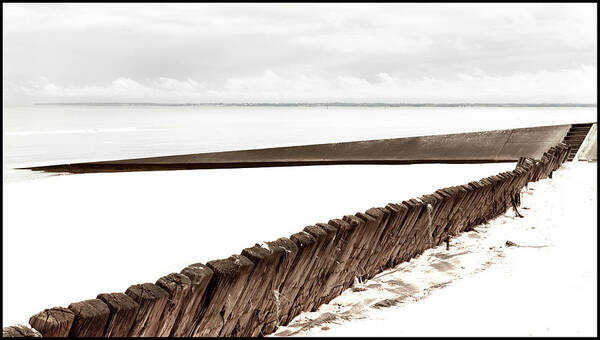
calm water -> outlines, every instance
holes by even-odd
[[[3,108],[3,158],[4,180],[14,175],[11,169],[15,167],[179,154],[349,141],[450,133],[582,122],[596,121],[596,107],[525,108],[505,107],[492,108],[470,107],[435,108],[428,107],[279,107],[207,106],[106,106],[67,105],[63,106],[34,106]]]

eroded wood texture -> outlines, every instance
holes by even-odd
[[[268,334],[280,324],[281,316],[285,314],[286,308],[281,303],[290,300],[284,291],[286,278],[292,273],[294,269],[293,265],[298,252],[298,248],[295,242],[288,238],[283,237],[271,242],[267,242],[267,244],[273,252],[280,253],[279,260],[275,271],[276,273],[268,292],[266,292],[265,297],[266,301],[261,310],[251,321],[246,331],[243,335],[256,337]]]
[[[69,333],[69,337],[102,337],[106,325],[110,314],[110,311],[108,307],[102,300],[96,299],[92,299],[70,304],[68,308],[74,313],[74,320]]]
[[[223,326],[228,322],[239,297],[243,291],[246,281],[254,266],[253,262],[244,256],[240,255],[233,255],[226,259],[210,261],[206,264],[213,271],[213,275],[207,289],[207,297],[204,302],[198,324],[192,336],[210,337],[214,337],[218,336]]]
[[[159,330],[158,331],[157,336],[162,337],[167,337],[170,335],[177,318],[181,309],[187,301],[191,286],[191,279],[184,275],[179,273],[172,273],[162,277],[155,284],[164,289],[169,295],[165,308],[161,317]]]
[[[180,272],[189,278],[191,287],[187,298],[183,303],[179,313],[171,331],[171,336],[176,337],[180,337],[191,336],[195,328],[199,321],[202,306],[206,297],[206,290],[214,272],[207,266],[201,263],[196,263],[188,266]]]
[[[55,307],[50,309],[47,309],[33,316],[29,320],[29,324],[38,331],[45,337],[67,337],[68,335],[74,320],[74,314],[70,309],[62,307]]]
[[[168,301],[169,294],[165,290],[154,284],[150,283],[144,283],[131,286],[126,290],[125,294],[132,298],[139,306],[135,320],[129,332],[128,336],[133,337],[152,337],[157,335],[162,314]]]
[[[28,327],[24,325],[16,325],[12,326],[4,327],[2,337],[5,338],[10,338],[15,337],[19,338],[23,337],[27,338],[36,337],[42,337],[42,335],[36,330]]]
[[[104,337],[126,337],[128,334],[134,322],[139,306],[139,304],[126,294],[122,293],[104,293],[99,295],[96,297],[106,303],[110,311],[110,315],[104,333]]]

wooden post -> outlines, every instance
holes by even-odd
[[[310,307],[313,303],[316,297],[318,300],[317,288],[320,284],[319,279],[320,273],[324,268],[328,254],[326,251],[327,239],[327,233],[323,230],[314,226],[308,226],[303,229],[303,231],[311,235],[315,240],[315,247],[314,260],[311,267],[306,268],[309,272],[305,279],[303,280],[301,293],[296,297],[295,302],[297,307],[300,312],[305,311],[310,311]]]
[[[74,320],[69,333],[69,337],[102,337],[106,325],[110,314],[110,311],[107,305],[102,301],[98,299],[92,299],[70,304],[68,308],[74,313]]]
[[[362,236],[365,238],[365,242],[359,255],[360,260],[358,276],[361,282],[371,278],[372,267],[376,260],[376,256],[374,254],[379,245],[378,241],[382,230],[380,223],[383,216],[383,213],[376,208],[372,208],[364,213],[359,212],[354,215],[363,220],[365,224],[365,234]]]
[[[43,337],[67,337],[68,335],[74,320],[74,314],[70,309],[62,307],[56,307],[49,309],[47,309],[33,316],[29,320],[29,324],[34,328],[41,333]]]
[[[168,301],[162,315],[159,329],[157,335],[159,337],[168,337],[170,334],[180,311],[186,300],[191,287],[191,280],[185,275],[177,273],[172,273],[162,277],[155,284],[167,291],[169,295]]]
[[[240,295],[248,277],[254,265],[250,260],[241,255],[233,255],[226,259],[210,261],[206,264],[213,271],[213,275],[207,289],[207,297],[202,308],[203,310],[200,321],[197,325],[192,336],[197,337],[214,337],[218,335],[221,329],[228,319]]]
[[[128,334],[129,337],[149,337],[156,336],[160,325],[160,320],[166,305],[169,295],[166,291],[154,284],[150,283],[145,283],[130,286],[125,293],[140,305],[134,322]]]
[[[367,274],[366,279],[370,279],[382,270],[382,265],[383,259],[387,256],[389,249],[387,248],[388,234],[392,227],[390,216],[391,216],[391,210],[384,208],[371,208],[364,213],[376,219],[377,230],[376,230],[375,235],[371,242],[370,251],[367,263]]]
[[[386,257],[383,264],[387,267],[392,267],[396,265],[398,261],[398,257],[400,256],[405,240],[404,236],[407,232],[407,223],[405,223],[409,209],[407,206],[401,203],[397,204],[391,203],[386,205],[386,207],[391,213],[391,229],[388,234],[389,239],[386,248],[390,248],[386,252]]]
[[[321,256],[323,261],[321,270],[317,279],[318,285],[313,286],[312,290],[313,294],[313,302],[308,306],[309,310],[315,310],[327,300],[328,287],[329,277],[331,277],[337,267],[338,258],[341,250],[340,245],[340,240],[336,236],[338,232],[338,228],[327,223],[318,223],[314,226],[326,233],[324,248],[324,252]],[[312,232],[307,228],[304,229],[316,238],[317,233]]]
[[[4,327],[2,337],[7,338],[17,337],[19,338],[24,337],[28,338],[33,337],[42,337],[42,335],[36,330],[28,327],[24,325],[18,325],[12,326]]]
[[[181,271],[181,273],[189,278],[191,283],[191,287],[188,296],[181,309],[171,332],[171,337],[178,337],[191,336],[195,326],[199,321],[199,317],[204,300],[206,296],[205,292],[212,276],[214,272],[208,267],[201,263],[196,263],[188,266]]]
[[[291,276],[296,269],[294,266],[300,248],[290,238],[282,237],[272,242],[267,242],[268,245],[274,252],[281,253],[280,261],[273,282],[272,291],[273,295],[267,296],[268,300],[263,313],[250,322],[254,322],[246,334],[253,337],[269,334],[279,325],[281,320],[287,313],[292,302],[292,297],[294,286],[288,286],[285,284],[288,277]],[[289,295],[287,288],[291,288]]]
[[[349,259],[354,248],[355,239],[354,234],[356,225],[347,222],[341,219],[332,219],[327,223],[336,229],[336,238],[339,250],[336,250],[337,253],[331,273],[324,286],[327,291],[326,293],[325,302],[330,300],[344,290],[345,279],[349,270]]]
[[[231,315],[228,321],[222,329],[219,335],[221,337],[238,337],[247,332],[247,328],[253,316],[257,316],[263,312],[263,307],[273,294],[271,290],[272,282],[275,277],[275,271],[282,254],[281,252],[275,252],[266,244],[261,245],[257,244],[253,246],[242,250],[241,254],[253,262],[254,266],[252,271],[246,283],[243,293],[239,298],[235,310]]]
[[[270,322],[263,328],[263,334],[268,334],[275,330],[281,324],[285,325],[301,312],[298,307],[297,297],[302,296],[305,281],[316,258],[314,255],[317,251],[315,238],[307,232],[302,231],[291,235],[290,238],[297,246],[298,252],[294,261],[293,268],[287,276],[281,294],[287,298],[279,300],[279,311],[276,325]]]
[[[130,297],[123,293],[102,293],[97,296],[97,298],[103,301],[108,307],[110,311],[109,319],[103,335],[105,337],[126,337],[128,334],[134,322],[139,306],[140,305]]]

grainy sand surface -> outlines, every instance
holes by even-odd
[[[597,163],[570,162],[554,173],[553,178],[530,184],[522,196],[521,214],[526,217],[518,219],[512,211],[452,240],[450,250],[446,250],[444,245],[428,250],[418,257],[380,274],[371,280],[358,284],[315,312],[302,314],[295,318],[288,327],[280,328],[275,335],[324,336],[597,336]],[[520,246],[506,246],[507,240]]]

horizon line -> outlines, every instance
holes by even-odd
[[[419,106],[442,107],[481,106],[496,106],[500,107],[504,106],[513,107],[597,107],[597,103],[479,103],[475,102],[453,103],[397,103],[375,102],[275,102],[218,102],[196,103],[169,103],[147,102],[44,102],[42,103],[34,103],[34,105],[135,105],[158,106],[379,106],[402,107],[415,107]]]

